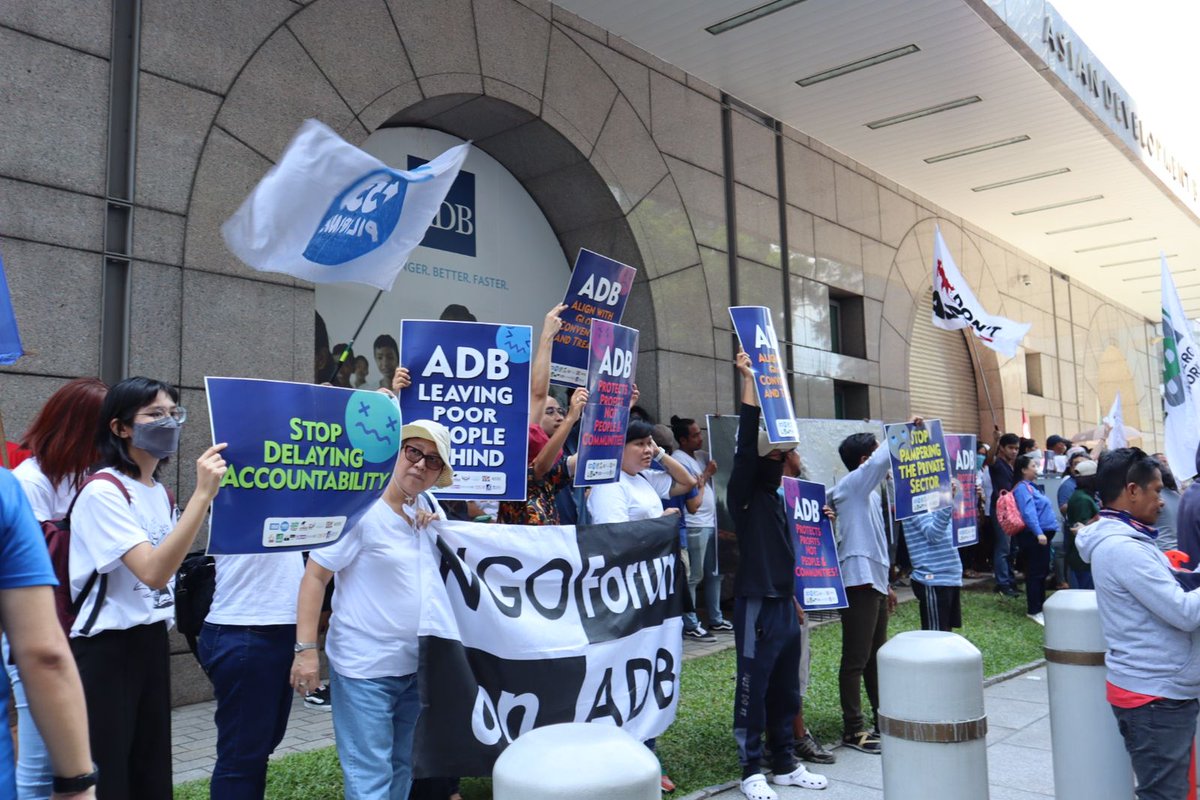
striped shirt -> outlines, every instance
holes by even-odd
[[[952,508],[948,507],[929,513],[924,513],[902,521],[903,532],[912,565],[911,577],[924,584],[934,586],[962,586],[962,567],[959,554],[953,543]]]

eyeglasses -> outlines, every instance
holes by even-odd
[[[185,422],[187,417],[187,409],[181,406],[177,406],[169,410],[162,408],[155,408],[139,412],[134,417],[145,417],[155,422],[161,421],[169,416],[174,419],[177,423],[181,424]]]
[[[417,464],[424,460],[426,468],[435,471],[441,471],[444,466],[444,461],[438,453],[425,453],[416,447],[405,445],[403,448],[403,452],[406,458],[411,464]]]

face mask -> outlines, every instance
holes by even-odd
[[[783,472],[783,462],[770,459],[760,456],[758,465],[757,478],[761,487],[768,492],[773,492],[777,490],[781,483]]]
[[[182,425],[173,418],[168,416],[160,420],[149,423],[138,423],[133,425],[132,444],[160,460],[169,457],[177,452]]]
[[[977,454],[977,469],[981,469],[984,465],[986,460],[986,456],[981,454]]]

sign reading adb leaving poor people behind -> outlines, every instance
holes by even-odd
[[[885,439],[890,451],[895,498],[896,519],[904,519],[951,505],[950,463],[940,420],[926,420],[919,426],[911,422],[884,425]]]
[[[560,315],[564,324],[554,339],[551,354],[551,382],[569,386],[584,386],[588,376],[590,325],[592,320],[614,323],[620,322],[636,272],[634,268],[585,249],[581,248],[563,302],[568,308]]]
[[[953,481],[959,485],[959,492],[953,499],[954,506],[952,520],[955,547],[964,547],[977,543],[979,539],[977,519],[978,511],[978,471],[976,457],[977,439],[976,435],[944,433],[946,451]]]
[[[826,504],[826,490],[822,484],[784,476],[782,485],[791,534],[794,536],[796,597],[805,611],[843,608],[849,606],[840,572],[839,562],[832,524],[823,511]]]
[[[405,420],[430,419],[446,425],[451,435],[454,484],[435,491],[439,497],[452,499],[525,500],[526,492],[531,346],[531,327],[469,322],[403,320],[401,324],[400,361],[409,371],[412,385],[400,393],[400,405]]]
[[[585,722],[619,726],[640,742],[664,733],[674,718],[678,701],[682,646],[682,603],[677,520],[667,516],[634,522],[591,526],[507,526],[437,521],[422,532],[421,572],[424,594],[419,625],[419,677],[422,708],[412,746],[416,776],[489,776],[496,757],[519,736],[536,727],[565,722]],[[550,766],[570,770],[571,764]]]
[[[209,554],[246,554],[308,550],[334,543],[380,495],[391,476],[399,448],[401,425],[399,411],[391,396],[378,392],[263,380],[208,377],[206,386],[213,441],[229,443],[223,455],[229,465],[212,506]]]
[[[637,367],[638,333],[635,329],[594,319],[590,327],[590,352],[587,375],[588,400],[581,418],[579,444],[574,482],[574,486],[588,486],[616,482],[619,478],[629,418],[630,403]]]
[[[772,443],[793,442],[797,439],[797,429],[787,379],[769,309],[761,306],[737,306],[728,309],[743,350],[750,355],[757,393],[769,439]]]

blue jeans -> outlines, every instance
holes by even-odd
[[[994,540],[993,567],[995,582],[998,587],[1016,589],[1010,563],[1010,537],[1003,530],[993,516]]]
[[[1174,700],[1163,698],[1137,708],[1128,709],[1113,707],[1119,729],[1131,758],[1138,785],[1136,795],[1139,800],[1179,800],[1188,794],[1188,773],[1191,751],[1195,735],[1198,704],[1198,700]]]
[[[1083,590],[1092,590],[1095,588],[1091,569],[1081,570],[1072,569],[1068,570],[1071,578],[1072,588]]]
[[[239,626],[235,625],[215,625],[205,622],[199,637],[198,650],[201,663],[213,685],[217,706],[214,718],[217,729],[217,759],[212,775],[210,793],[213,798],[240,800],[263,800],[268,759],[285,734],[292,703],[292,692],[289,682],[295,636],[295,625]]]
[[[45,800],[51,796],[53,771],[47,749],[30,712],[22,681],[15,665],[10,662],[10,652],[7,637],[2,638],[2,652],[11,685],[13,702],[18,714],[18,745],[19,751],[15,774],[18,800]]]
[[[407,800],[412,780],[412,741],[420,706],[416,674],[372,679],[347,678],[331,669],[331,700],[337,750],[343,773],[346,800]]]
[[[710,626],[724,622],[720,609],[721,579],[717,567],[717,552],[716,529],[712,527],[687,527],[687,546],[689,561],[688,592],[695,607],[696,590],[703,582],[706,617]],[[684,614],[685,627],[692,629],[699,624],[697,615],[693,612]]]

